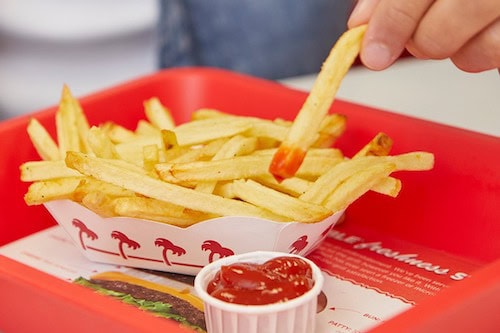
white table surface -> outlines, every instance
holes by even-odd
[[[371,71],[362,66],[353,67],[343,80],[336,98],[341,99],[419,118],[429,120],[500,137],[500,76],[498,71],[494,70],[473,74],[464,72],[458,69],[448,60],[438,61],[405,59],[396,63],[388,69],[379,72]],[[308,75],[281,80],[286,85],[309,92],[317,75]]]

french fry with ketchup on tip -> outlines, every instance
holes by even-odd
[[[285,139],[281,144],[270,164],[269,170],[278,181],[294,176],[302,163],[307,151],[318,138],[319,129],[323,120],[327,114],[337,92],[341,82],[358,55],[360,50],[362,39],[366,30],[366,24],[346,31],[337,41],[326,59],[306,100],[296,117]]]

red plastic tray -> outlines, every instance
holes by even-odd
[[[348,209],[346,223],[354,223],[383,232],[394,237],[481,263],[481,268],[470,278],[376,328],[371,332],[425,332],[500,331],[500,321],[496,313],[500,306],[500,245],[498,241],[500,210],[500,138],[493,137],[337,100],[331,110],[348,116],[347,130],[337,144],[349,157],[380,131],[387,133],[395,142],[393,153],[421,150],[433,152],[437,160],[433,171],[396,174],[404,183],[399,198],[393,199],[373,193],[366,194]],[[144,118],[142,101],[155,95],[171,109],[178,122],[188,121],[191,112],[201,107],[216,108],[230,113],[271,118],[279,117],[293,119],[306,97],[305,93],[286,88],[280,84],[221,70],[202,68],[183,68],[162,71],[83,98],[81,102],[91,124],[112,120],[133,129],[138,120]],[[159,319],[117,302],[0,256],[0,331],[9,332],[45,331],[62,332],[114,331],[127,332],[173,332],[181,331],[168,321]],[[28,185],[19,181],[19,166],[22,162],[38,158],[26,133],[26,126],[30,116],[35,116],[54,133],[55,107],[0,123],[0,199],[2,211],[0,235],[0,246],[56,224],[43,207],[27,207],[22,199]]]

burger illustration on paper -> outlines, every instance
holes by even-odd
[[[90,288],[100,294],[109,296],[148,312],[155,316],[170,319],[179,322],[180,325],[193,329],[199,332],[205,332],[206,328],[203,309],[203,303],[192,291],[192,282],[188,281],[179,281],[187,276],[175,274],[163,275],[161,276],[171,282],[171,286],[169,283],[162,284],[121,272],[115,271],[106,271],[94,275],[88,278],[80,277],[75,280],[74,283]],[[182,282],[183,286],[179,289],[173,286],[174,282],[178,285]],[[147,272],[153,274],[161,274],[161,272]]]

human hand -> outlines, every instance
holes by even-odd
[[[369,23],[363,42],[360,56],[363,63],[369,68],[375,70],[381,70],[387,68],[398,58],[405,48],[415,57],[423,59],[442,59],[449,58],[459,68],[468,72],[479,72],[500,67],[500,0],[414,0],[410,1],[402,0],[359,0],[347,23],[350,28],[362,24]]]

